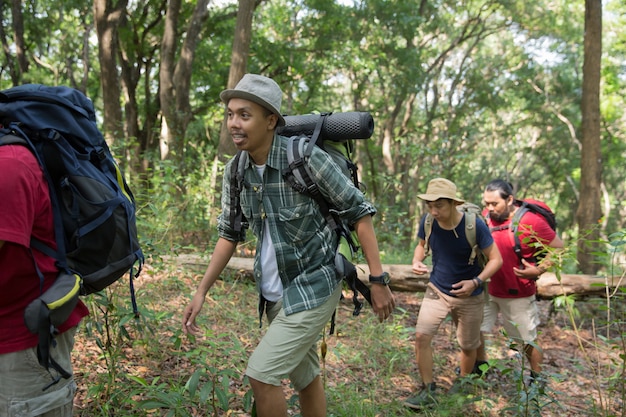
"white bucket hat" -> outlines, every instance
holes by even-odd
[[[220,93],[220,98],[226,105],[231,98],[239,98],[251,101],[271,111],[278,116],[279,121],[276,126],[285,126],[285,120],[280,111],[282,99],[282,91],[275,81],[267,77],[255,74],[246,74],[238,83],[234,89],[226,89]]]

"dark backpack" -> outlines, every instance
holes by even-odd
[[[353,292],[354,315],[358,315],[363,304],[358,298],[358,292],[371,304],[370,289],[358,278],[356,268],[352,262],[354,255],[359,249],[352,231],[340,218],[332,205],[324,199],[317,185],[313,180],[308,167],[308,159],[316,145],[327,152],[358,189],[362,186],[358,179],[357,168],[351,159],[353,139],[369,139],[373,132],[373,118],[368,112],[346,112],[291,116],[285,116],[286,125],[277,129],[278,134],[289,137],[287,152],[289,168],[283,175],[288,184],[295,190],[311,197],[317,202],[327,222],[335,231],[340,241],[339,249],[335,261],[337,270],[344,278]],[[231,212],[229,216],[231,225],[239,232],[246,220],[241,211],[239,196],[244,186],[243,177],[248,155],[240,151],[235,156],[231,168]]]
[[[483,252],[478,246],[476,238],[476,225],[477,221],[481,221],[487,224],[480,207],[474,203],[466,202],[457,206],[457,210],[465,214],[465,232],[466,238],[472,250],[468,262],[469,265],[473,265],[477,258],[481,268],[484,268],[488,260],[487,256]],[[430,213],[427,213],[424,223],[425,233],[425,256],[429,256],[430,250],[429,240],[432,230],[432,225],[434,219]]]
[[[63,310],[69,314],[73,308],[62,308],[66,301],[76,303],[74,293],[85,295],[102,290],[128,273],[134,313],[137,309],[134,293],[133,280],[140,272],[144,259],[137,236],[134,197],[97,126],[93,103],[81,92],[72,88],[28,84],[0,91],[0,144],[20,144],[29,148],[36,156],[48,182],[53,212],[57,249],[50,248],[35,239],[31,239],[31,247],[55,258],[60,272],[58,281],[68,281],[52,286],[57,290],[35,300],[39,305],[29,307],[26,319],[30,331],[43,328],[41,320],[51,320],[50,315]],[[47,352],[38,352],[43,366],[48,367]],[[53,326],[65,320],[52,317]],[[70,292],[65,294],[58,288],[63,288]],[[38,271],[41,281],[44,276]],[[47,335],[40,335],[40,341]]]

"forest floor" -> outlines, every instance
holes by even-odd
[[[402,401],[416,391],[419,375],[413,354],[414,328],[423,294],[395,292],[397,309],[391,320],[383,324],[378,324],[367,306],[359,317],[351,317],[352,305],[349,297],[341,302],[338,310],[336,335],[324,337],[328,350],[323,372],[328,399],[329,415],[344,417],[425,415],[432,416],[505,416],[540,415],[545,417],[624,416],[624,325],[614,341],[606,341],[606,329],[598,324],[605,313],[598,310],[598,303],[576,302],[581,314],[574,326],[564,312],[553,312],[551,300],[539,301],[542,319],[538,343],[544,351],[544,373],[547,379],[546,394],[540,396],[541,411],[533,414],[519,404],[534,394],[523,388],[528,374],[518,353],[510,349],[504,336],[496,333],[487,339],[487,348],[492,365],[480,388],[480,400],[476,398],[457,408],[424,410],[421,414],[403,409]],[[75,373],[79,388],[75,401],[76,415],[92,417],[98,415],[251,416],[243,398],[250,389],[242,377],[246,359],[262,335],[255,312],[256,302],[253,285],[242,281],[228,282],[218,281],[209,295],[203,314],[213,313],[207,325],[210,333],[191,342],[180,334],[180,315],[201,277],[151,272],[137,284],[140,302],[149,303],[157,316],[161,313],[164,318],[143,343],[126,341],[115,357],[116,366],[124,371],[109,380],[101,349],[93,337],[82,331],[78,332],[75,350]],[[223,376],[231,369],[236,375],[230,379],[228,409],[208,411],[192,404],[177,405],[181,411],[165,411],[167,407],[134,413],[128,399],[139,401],[159,396],[149,387],[160,381],[162,392],[178,391],[193,371],[194,349],[216,357]],[[435,375],[442,399],[456,377],[454,369],[458,364],[459,352],[451,322],[446,322],[434,339]],[[129,389],[136,380],[123,375],[140,375],[147,385],[141,389]],[[348,399],[353,402],[374,403],[367,411],[356,411],[356,405],[345,405]],[[117,412],[105,410],[104,403],[115,397],[118,404]],[[290,415],[299,415],[296,401],[290,408]],[[285,382],[287,398],[294,393]],[[214,335],[230,341],[213,339]],[[190,396],[187,402],[198,401]]]

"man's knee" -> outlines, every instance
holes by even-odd
[[[416,333],[415,338],[415,342],[417,346],[422,347],[429,346],[432,340],[433,336],[428,334],[417,332]]]
[[[278,386],[266,383],[258,380],[251,377],[248,377],[251,386],[256,396],[260,394],[266,393],[277,389],[283,389],[279,386]]]

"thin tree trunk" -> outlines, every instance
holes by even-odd
[[[599,250],[598,240],[600,236],[599,225],[602,213],[601,206],[601,170],[602,164],[600,130],[600,104],[599,100],[600,90],[602,39],[602,5],[601,0],[585,0],[585,26],[582,101],[581,105],[582,119],[581,177],[580,188],[580,200],[577,212],[577,219],[579,230],[578,253],[578,260],[581,272],[588,274],[596,273],[600,266],[594,260],[593,253]]]
[[[239,5],[232,50],[231,64],[228,81],[227,88],[233,88],[246,73],[249,52],[252,34],[252,23],[255,6],[255,0],[239,0]],[[226,115],[221,128],[218,154],[222,160],[226,160],[227,156],[235,155],[236,149],[229,136],[226,126]]]
[[[117,29],[127,5],[127,0],[121,0],[115,4],[107,0],[94,0],[93,5],[94,20],[98,39],[98,48],[101,85],[103,97],[103,126],[104,134],[108,144],[112,147],[117,137],[124,137],[122,109],[120,103],[120,89],[116,58],[117,52]]]

